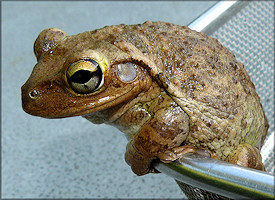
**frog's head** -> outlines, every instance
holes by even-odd
[[[84,115],[103,110],[113,107],[122,103],[130,101],[143,91],[148,89],[151,84],[151,78],[148,74],[143,65],[149,65],[141,58],[137,59],[133,58],[130,54],[123,50],[123,42],[116,45],[105,39],[95,39],[95,32],[99,38],[101,34],[96,31],[90,32],[86,32],[73,36],[69,36],[64,32],[58,29],[46,29],[40,33],[34,44],[34,51],[38,61],[33,70],[31,75],[27,81],[22,87],[22,101],[23,109],[28,113],[32,115],[48,118],[57,118]]]

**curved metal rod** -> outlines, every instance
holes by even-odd
[[[188,25],[188,27],[192,29],[197,31],[206,33],[206,34],[210,35],[214,32],[221,26],[229,20],[241,10],[245,7],[251,2],[248,1],[220,1],[203,13],[197,18]]]
[[[226,162],[209,158],[196,154],[186,154],[180,159],[168,164],[163,163],[158,161],[159,162],[154,163],[154,167],[159,171],[164,173],[183,183],[214,193],[230,198],[243,199],[243,198],[260,199],[275,199],[274,192],[274,176],[266,172],[243,167]]]

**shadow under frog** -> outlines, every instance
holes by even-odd
[[[22,87],[22,104],[25,111],[32,115],[48,118],[59,118],[77,116],[82,116],[94,123],[104,123],[112,125],[124,132],[129,140],[125,155],[126,161],[137,175],[142,175],[155,171],[151,166],[153,159],[159,159],[164,162],[174,161],[186,153],[193,152],[204,153],[211,157],[247,167],[264,170],[259,152],[266,136],[268,128],[268,123],[255,88],[242,64],[236,61],[235,56],[224,47],[215,39],[186,27],[162,22],[146,22],[142,24],[109,26],[89,32],[69,36],[61,30],[54,28],[46,29],[40,33],[34,44],[34,49],[37,61],[29,79]]]

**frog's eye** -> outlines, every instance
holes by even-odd
[[[103,74],[102,70],[100,66],[96,61],[89,59],[87,60],[79,60],[71,64],[67,70],[66,75],[69,84],[73,90],[77,93],[83,94],[87,94],[95,91],[100,88],[103,84],[104,81]]]

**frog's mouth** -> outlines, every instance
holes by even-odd
[[[82,96],[74,96],[69,93],[61,92],[60,89],[49,89],[51,88],[43,89],[37,89],[37,87],[33,89],[28,89],[27,83],[22,86],[22,106],[24,111],[28,114],[45,118],[62,118],[83,115],[93,113],[93,112],[105,110],[109,108],[129,100],[135,97],[139,92],[135,86],[129,87],[126,90],[125,88],[117,95],[108,95],[104,96],[104,94],[109,92],[102,92],[101,96],[100,94],[93,96],[86,95]],[[51,83],[51,87],[54,88],[54,83]]]

